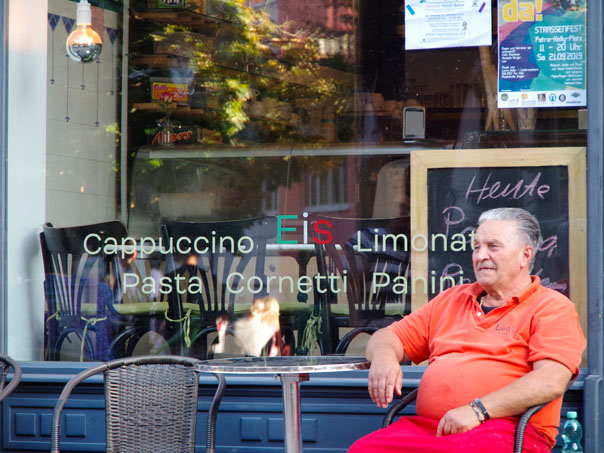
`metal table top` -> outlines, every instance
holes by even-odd
[[[276,357],[247,357],[225,358],[201,361],[196,365],[196,369],[201,372],[224,373],[269,374],[331,372],[369,369],[370,363],[365,357],[343,356],[280,356]]]

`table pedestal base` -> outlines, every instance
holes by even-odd
[[[285,431],[284,435],[285,453],[302,453],[301,415],[300,404],[299,382],[309,381],[309,374],[303,373],[290,374],[289,372],[282,374],[277,374],[277,378],[281,380],[282,386],[284,425]]]
[[[300,382],[309,381],[309,372],[330,372],[368,369],[370,364],[364,357],[337,356],[278,356],[276,357],[242,357],[200,361],[196,366],[196,370],[200,372],[224,373],[263,374],[273,374],[282,384],[283,409],[284,417],[284,444],[286,453],[302,453],[301,415],[299,386]]]

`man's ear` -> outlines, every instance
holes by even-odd
[[[529,247],[528,245],[524,247],[523,252],[523,261],[522,266],[523,268],[528,267],[529,267],[532,260],[534,256],[534,250],[530,245]]]

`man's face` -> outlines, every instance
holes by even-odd
[[[472,256],[474,271],[477,281],[487,292],[496,291],[504,292],[515,288],[528,274],[529,267],[533,254],[533,249],[525,243],[522,236],[517,229],[514,221],[487,221],[478,227],[475,235],[473,256]]]

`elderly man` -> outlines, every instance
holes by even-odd
[[[517,416],[530,406],[550,402],[532,418],[525,435],[525,452],[550,452],[555,442],[563,394],[570,380],[577,376],[582,353],[586,344],[573,303],[560,293],[541,286],[539,278],[530,274],[534,257],[542,240],[538,221],[529,213],[519,208],[501,208],[484,212],[479,219],[479,225],[474,238],[472,261],[477,282],[451,288],[405,318],[375,333],[367,345],[366,356],[371,362],[368,387],[371,398],[379,407],[386,408],[393,399],[393,393],[401,394],[402,378],[401,362],[411,360],[418,363],[428,359],[429,363],[420,383],[416,405],[416,416],[402,417],[389,427],[363,437],[351,446],[348,453],[406,452],[512,452]]]

